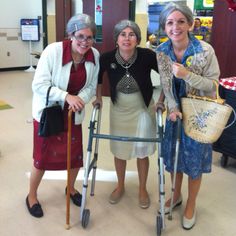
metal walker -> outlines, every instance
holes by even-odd
[[[98,151],[99,139],[104,139],[120,141],[129,142],[153,142],[158,143],[158,172],[160,212],[157,216],[156,221],[157,236],[160,236],[163,229],[165,229],[165,192],[164,163],[163,156],[161,152],[161,147],[163,136],[163,127],[162,110],[158,109],[156,113],[157,127],[156,134],[157,132],[157,138],[145,138],[131,137],[117,136],[104,134],[100,134],[101,110],[99,104],[96,104],[93,109],[89,125],[89,135],[85,167],[84,168],[84,176],[82,194],[82,199],[80,211],[80,220],[83,228],[86,228],[89,222],[90,216],[90,210],[86,208],[86,198],[87,194],[88,182],[89,175],[91,170],[93,170],[91,183],[91,187],[90,196],[94,196],[96,174],[98,155]],[[71,110],[68,114],[68,138],[67,161],[67,186],[69,186],[70,168],[70,160],[71,132]],[[66,223],[66,228],[69,229],[70,227],[70,196],[68,190],[67,194]],[[176,172],[177,168],[178,153],[179,143],[179,139],[178,137],[176,147],[175,166]],[[173,198],[172,193],[171,200],[170,217],[172,218]],[[92,151],[93,145],[93,139],[95,139],[94,152],[94,158],[91,160]],[[173,180],[172,188],[172,192],[174,192],[174,182]],[[178,120],[178,131],[181,124]]]

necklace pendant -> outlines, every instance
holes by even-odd
[[[124,65],[125,69],[127,69],[131,66],[128,64],[126,64]]]

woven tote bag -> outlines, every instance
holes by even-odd
[[[183,124],[186,135],[199,142],[204,143],[213,143],[219,138],[223,131],[227,123],[232,111],[232,107],[226,104],[224,100],[219,97],[218,87],[218,83],[215,81],[216,89],[216,99],[214,99],[207,97],[196,96],[191,94],[189,94],[187,98],[183,98],[181,99],[183,119]]]

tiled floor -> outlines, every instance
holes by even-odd
[[[29,178],[32,162],[32,128],[31,105],[32,94],[31,84],[34,73],[18,72],[0,72],[0,99],[12,105],[14,109],[0,110],[0,180],[1,184],[0,203],[0,236],[24,236],[79,235],[118,236],[122,235],[137,236],[147,236],[156,235],[156,219],[158,206],[157,163],[156,154],[150,158],[150,169],[148,181],[148,188],[151,200],[151,205],[149,209],[143,210],[138,207],[138,183],[135,160],[128,161],[126,180],[126,192],[124,197],[118,205],[109,205],[107,198],[115,186],[116,176],[114,171],[113,158],[109,150],[109,140],[99,140],[99,157],[95,192],[95,196],[91,198],[88,191],[86,208],[90,209],[91,215],[87,229],[83,229],[79,220],[80,209],[71,204],[70,230],[65,230],[66,200],[64,193],[66,182],[66,175],[65,171],[47,172],[40,186],[38,197],[46,215],[40,219],[32,218],[27,211],[25,203],[25,198],[28,191]],[[181,226],[181,219],[184,205],[173,212],[173,221],[166,220],[166,229],[162,232],[162,236],[182,236],[186,235],[197,236],[236,236],[236,160],[230,159],[227,169],[220,167],[220,153],[214,153],[212,173],[204,176],[197,204],[197,225],[190,231],[184,231]],[[108,116],[109,98],[104,98],[101,132],[104,133],[108,132]],[[88,135],[88,123],[90,119],[92,105],[88,104],[86,112],[86,118],[83,125],[84,135],[84,149],[86,154]],[[183,191],[184,203],[186,202],[187,182],[185,177],[183,185]],[[81,190],[83,175],[81,170],[76,187]],[[170,190],[170,178],[166,174],[166,191],[169,196]]]

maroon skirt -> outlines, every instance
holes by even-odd
[[[34,141],[33,154],[34,164],[35,168],[42,170],[67,170],[67,126],[68,128],[67,121],[67,112],[64,112],[65,126],[65,131],[60,134],[56,136],[46,137],[47,138],[38,136],[38,131],[39,123],[35,119],[33,123],[34,127]],[[83,166],[83,157],[82,136],[82,125],[74,125],[74,119],[72,119],[72,124],[71,147],[71,168],[79,168]]]

